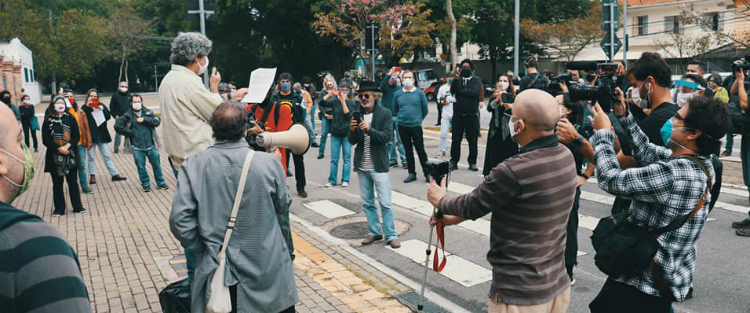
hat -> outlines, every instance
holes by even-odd
[[[371,81],[361,81],[359,85],[357,92],[364,92],[368,91],[375,92],[380,92],[378,85],[375,82]]]

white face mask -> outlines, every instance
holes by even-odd
[[[513,119],[512,117],[509,121],[509,133],[511,138],[515,143],[515,139],[514,138],[518,133],[515,129],[515,124],[519,122],[520,120],[513,121]]]
[[[136,111],[140,111],[142,108],[142,103],[138,102],[134,102],[132,105],[133,110]]]
[[[23,103],[27,104],[31,104],[33,103],[29,100],[23,100]]]
[[[128,90],[128,88],[126,87],[120,87],[119,90],[121,93],[126,93]]]
[[[696,92],[690,93],[686,93],[680,92],[677,94],[677,98],[676,98],[678,106],[681,107],[688,103],[696,94]]]
[[[57,101],[54,105],[54,110],[59,113],[63,113],[65,111],[66,107],[66,103],[58,102]]]
[[[198,75],[202,75],[207,71],[209,64],[209,60],[207,56],[205,57],[205,61],[206,61],[204,65],[201,65],[199,61],[199,63],[200,67],[198,73]]]
[[[404,79],[403,82],[404,87],[410,88],[414,86],[414,80],[412,79]]]
[[[501,82],[501,85],[503,90],[507,90],[509,86],[509,82]]]

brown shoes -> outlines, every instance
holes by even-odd
[[[401,243],[400,242],[398,239],[393,239],[389,241],[388,240],[388,245],[390,245],[392,249],[397,249],[401,247]]]
[[[373,236],[369,235],[371,236],[367,236],[362,242],[363,245],[367,245],[372,244],[372,243],[383,239],[383,236],[381,235]]]
[[[89,183],[90,184],[96,184],[96,176],[92,174],[91,176],[90,174]]]
[[[112,181],[123,181],[127,179],[126,177],[121,175],[122,174],[117,174],[119,175],[112,176]]]

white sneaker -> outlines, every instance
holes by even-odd
[[[576,279],[572,279],[570,283],[570,286],[574,286],[576,283]]]

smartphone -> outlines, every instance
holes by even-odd
[[[395,67],[395,70],[393,71],[398,72],[402,72],[402,67]]]
[[[340,90],[338,90],[338,94],[340,98],[342,95],[342,91]]]
[[[513,95],[509,93],[503,93],[501,96],[501,101],[504,103],[512,104],[514,100],[513,97]]]
[[[352,112],[352,114],[353,119],[356,121],[357,126],[359,126],[361,119],[361,115],[359,111],[356,111]]]

